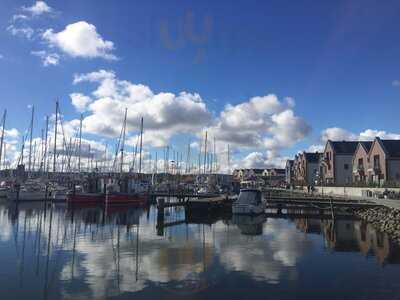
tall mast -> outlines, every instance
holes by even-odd
[[[5,128],[5,124],[6,120],[7,110],[4,110],[2,122],[2,130],[0,144],[0,170],[1,168],[1,160],[3,152],[4,138]],[[4,148],[5,150],[5,147]],[[5,158],[5,155],[4,156]]]
[[[48,128],[49,118],[50,117],[46,116],[46,125],[45,138],[44,153],[43,157],[44,171],[47,172],[48,172],[48,165],[47,161],[48,157],[47,158],[48,144]]]
[[[41,129],[41,139],[40,148],[40,152],[39,159],[40,157],[39,166],[40,166],[39,168],[39,172],[40,174],[43,170],[43,164],[44,148],[44,129]]]
[[[140,145],[139,162],[139,177],[141,173],[142,157],[142,150],[143,134],[143,116],[141,119],[141,123],[140,130],[141,128],[140,137]]]
[[[57,147],[57,135],[58,117],[58,113],[59,103],[57,99],[56,104],[56,109],[55,124],[54,139],[53,162],[53,173],[57,172],[56,171],[56,167]]]
[[[105,148],[104,157],[103,170],[101,171],[106,172],[107,170],[107,157],[108,143],[106,143]]]
[[[230,146],[228,143],[228,151],[227,155],[228,161],[228,174],[230,174]]]
[[[157,174],[158,172],[158,153],[156,150],[155,157],[155,168],[154,173]]]
[[[87,171],[89,174],[90,170],[90,164],[91,150],[91,146],[89,142],[88,148],[88,152],[87,165]]]
[[[126,131],[127,113],[127,109],[126,107],[125,112],[123,126],[122,142],[121,145],[121,154],[120,171],[121,176],[123,172],[123,168],[124,150],[125,141]]]
[[[186,174],[190,172],[190,164],[189,166],[190,160],[190,140],[188,143],[187,156],[186,161],[185,172]]]
[[[80,117],[80,121],[79,138],[78,155],[78,173],[80,173],[81,169],[81,153],[82,137],[82,123],[83,117],[82,113]]]
[[[28,168],[28,172],[31,172],[32,156],[32,147],[33,135],[33,131],[34,113],[34,105],[32,105],[31,119],[30,126],[30,136],[29,153]]]
[[[217,173],[217,161],[216,146],[216,140],[214,135],[214,149],[213,153],[214,152],[213,156],[214,168],[214,172]]]
[[[6,157],[6,148],[7,150],[6,146],[6,142],[3,142],[4,146],[3,157],[3,161],[4,169],[7,169],[7,165],[6,162],[7,164]],[[0,158],[1,160],[1,156]]]
[[[207,130],[205,133],[205,138],[204,153],[204,174],[206,174],[206,170],[207,154]]]

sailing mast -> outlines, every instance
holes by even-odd
[[[217,161],[216,146],[216,140],[214,135],[214,152],[213,156],[214,160],[213,158],[214,166],[214,172],[217,173]]]
[[[204,153],[204,174],[206,174],[206,170],[207,154],[207,132],[206,130],[205,137]]]
[[[54,174],[56,170],[56,166],[57,146],[57,131],[58,119],[58,115],[59,103],[57,99],[56,104],[56,109],[55,124],[54,141],[53,165],[53,172]]]
[[[30,126],[30,137],[29,152],[28,169],[29,174],[31,172],[32,156],[32,147],[33,135],[33,131],[34,113],[34,105],[32,105],[31,119]]]
[[[141,175],[142,159],[142,150],[143,134],[143,117],[141,118],[141,122],[140,131],[141,129],[140,136],[140,142],[139,159],[139,176],[141,176],[140,173]]]
[[[123,126],[122,142],[121,145],[121,153],[120,170],[120,174],[122,177],[123,169],[124,151],[125,139],[126,135],[126,131],[127,113],[127,109],[126,107],[125,112]]]
[[[46,127],[45,138],[44,153],[43,158],[44,170],[47,174],[48,170],[48,165],[47,161],[48,157],[47,158],[48,146],[48,128],[49,118],[50,117],[46,116]]]
[[[81,113],[80,119],[79,136],[78,157],[78,173],[80,173],[81,169],[81,154],[82,138],[82,124],[83,116]]]
[[[232,173],[230,171],[230,146],[228,143],[228,151],[227,155],[228,165],[228,174]]]
[[[3,152],[4,139],[5,129],[5,124],[6,120],[7,110],[4,110],[2,122],[2,130],[0,144],[0,170],[1,168],[1,160]],[[4,154],[5,152],[5,146],[4,148]],[[4,156],[5,158],[5,155]],[[5,163],[4,164],[5,166]]]

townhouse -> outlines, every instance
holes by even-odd
[[[320,158],[322,154],[317,152],[313,153],[307,152],[304,152],[297,154],[293,163],[293,167],[294,179],[296,185],[308,186],[309,185],[315,185],[316,183],[318,173],[319,169],[319,164]]]
[[[387,183],[396,185],[400,184],[400,140],[382,140],[378,137],[376,137],[371,146],[369,153],[369,160],[368,177],[367,182],[371,183],[371,182],[379,184]]]
[[[325,147],[323,155],[324,158],[322,162],[322,169],[324,180],[323,184],[332,185],[336,185],[341,186],[348,185],[352,183],[353,175],[353,157],[357,147],[359,143],[358,141],[334,141],[328,140]]]

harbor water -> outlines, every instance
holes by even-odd
[[[338,220],[334,223],[330,220],[235,217],[230,215],[194,216],[188,217],[182,207],[165,209],[164,224],[157,223],[157,208],[140,209],[127,207],[91,207],[70,209],[63,204],[22,203],[18,206],[4,203],[0,206],[0,299],[232,299],[400,299],[400,248],[384,234],[377,231],[370,225],[357,220]]]

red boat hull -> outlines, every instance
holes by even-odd
[[[67,196],[67,202],[74,205],[85,204],[85,205],[90,204],[96,205],[97,204],[113,205],[114,204],[134,204],[139,206],[143,206],[147,204],[148,200],[147,195],[143,194],[134,194],[112,193],[107,195],[100,193],[78,193],[72,194]]]

